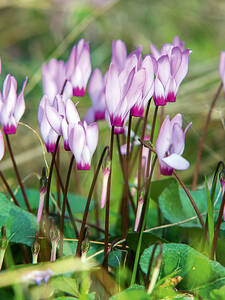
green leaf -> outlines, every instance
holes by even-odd
[[[221,287],[220,289],[216,289],[210,292],[210,295],[211,299],[216,300],[224,300],[225,298],[225,286]]]
[[[79,297],[79,292],[76,280],[75,279],[63,276],[59,276],[61,277],[54,278],[51,280],[50,285],[56,289],[60,291],[64,292],[70,295],[77,297]]]
[[[207,182],[206,177],[205,178],[205,185],[207,200],[208,218],[208,225],[209,243],[209,249],[211,250],[214,234],[214,204],[214,199],[215,198],[211,199]]]
[[[120,293],[115,295],[109,299],[112,300],[129,300],[133,299],[138,300],[143,300],[150,299],[150,297],[146,292],[144,286],[134,285],[132,286]]]
[[[175,272],[177,277],[179,275],[183,278],[177,288],[183,290],[191,291],[195,292],[205,299],[210,299],[212,298],[207,298],[211,290],[220,288],[225,285],[225,268],[217,262],[209,260],[208,258],[200,253],[189,246],[184,244],[163,244],[163,263],[160,270],[159,279],[162,279],[170,274]],[[147,273],[149,261],[153,250],[153,246],[152,246],[145,250],[140,260],[140,265],[142,270],[145,274]],[[158,255],[160,249],[157,249],[154,258]]]
[[[154,244],[158,241],[162,242],[160,243],[164,243],[168,242],[166,240],[159,237],[151,233],[145,232],[144,231],[143,236],[141,248],[141,254],[144,250],[145,249]],[[138,242],[138,233],[136,232],[131,232],[133,233],[128,233],[127,237],[127,241],[128,245],[131,250],[136,251]]]
[[[34,236],[35,232],[38,228],[38,223],[37,225],[36,217],[30,213],[18,207],[13,203],[7,199],[3,193],[0,193],[0,226],[6,226],[7,237],[13,242],[25,244],[29,246],[33,243],[33,239],[29,237]]]
[[[159,202],[160,208],[164,217],[170,221],[171,223],[175,223],[192,217],[196,215],[195,211],[191,204],[189,199],[183,189],[179,189],[178,184],[175,180],[169,186],[164,189],[159,198]],[[206,205],[206,195],[205,190],[198,190],[190,192],[200,212],[207,212]],[[180,224],[180,226],[185,227],[201,227],[199,220],[197,219],[189,221],[188,223]]]
[[[150,193],[150,198],[157,202],[158,202],[159,197],[160,195],[170,184],[175,183],[176,183],[176,181],[175,179],[171,177],[166,179],[154,181],[151,182]]]

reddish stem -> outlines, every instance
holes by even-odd
[[[204,127],[203,127],[201,139],[199,145],[197,156],[194,173],[192,184],[192,190],[196,190],[198,177],[199,173],[200,163],[203,147],[206,135],[206,134],[209,124],[211,117],[212,112],[218,98],[220,93],[223,86],[223,84],[221,83],[211,103],[211,104],[206,120]]]

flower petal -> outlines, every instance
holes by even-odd
[[[4,140],[3,135],[1,129],[0,131],[0,160],[3,158],[5,149],[4,144]]]
[[[173,153],[173,154],[167,157],[162,159],[162,161],[172,168],[179,170],[183,170],[188,169],[190,165],[188,161],[181,156],[175,153]]]
[[[98,131],[98,127],[97,123],[93,123],[89,125],[88,125],[86,129],[86,140],[89,151],[91,156],[93,155],[96,149],[98,142],[98,137],[99,133]]]

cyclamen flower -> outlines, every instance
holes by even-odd
[[[67,152],[68,151],[70,150],[69,143],[69,124],[72,125],[78,124],[80,121],[80,117],[74,104],[72,100],[68,98],[65,105],[61,99],[60,101],[60,97],[59,95],[55,98],[59,100],[55,102],[59,104],[57,104],[57,107],[47,105],[46,108],[46,112],[48,121],[52,128],[58,135],[62,135],[64,140],[64,148]]]
[[[169,176],[173,174],[173,169],[182,170],[189,168],[189,162],[181,156],[183,154],[185,145],[185,135],[192,123],[188,124],[184,131],[182,129],[182,114],[177,114],[170,122],[169,116],[167,116],[162,125],[156,142],[156,151],[158,156],[160,169],[161,174]]]
[[[75,157],[77,165],[77,169],[80,170],[88,170],[90,169],[91,159],[96,149],[98,141],[98,127],[96,123],[93,123],[89,125],[84,121],[84,123],[80,122],[77,124],[70,126],[70,123],[69,126],[69,146]]]
[[[152,60],[150,56],[146,55],[140,66],[140,70],[143,69],[145,70],[145,79],[144,84],[142,89],[142,93],[134,105],[131,109],[131,115],[134,116],[138,117],[142,117],[144,110],[145,106],[152,96],[154,91],[154,65]]]
[[[4,133],[7,134],[15,134],[18,124],[19,121],[23,115],[25,111],[24,91],[28,78],[26,77],[25,81],[24,81],[22,89],[18,97],[17,96],[17,82],[15,78],[9,74],[8,74],[5,79],[3,85],[3,91],[2,95],[0,92],[0,121],[2,125]]]
[[[66,79],[65,66],[63,61],[62,60],[58,61],[54,58],[50,60],[48,64],[43,64],[42,66],[42,70],[43,90],[44,94],[47,95],[48,98],[51,104],[52,104],[56,95],[61,93]],[[72,95],[71,93],[70,98]]]
[[[104,79],[100,70],[96,68],[93,73],[90,80],[88,90],[90,97],[92,101],[92,105],[89,109],[85,117],[85,120],[88,124],[94,122],[94,121],[103,120],[105,119],[105,112],[106,108],[105,99],[105,87],[107,72],[104,77]]]
[[[165,44],[162,48],[160,52],[156,49],[154,45],[149,45],[153,55],[152,61],[153,60],[154,65],[156,65],[156,73],[154,93],[153,97],[156,105],[166,105],[167,102],[175,102],[177,93],[180,85],[182,81],[185,77],[188,71],[188,66],[189,56],[191,52],[189,49],[184,50],[184,42],[180,41],[179,37],[175,37],[172,44]]]
[[[73,96],[84,96],[86,88],[87,83],[91,73],[91,63],[89,45],[86,41],[85,43],[83,38],[78,43],[77,45],[74,45],[69,58],[66,64],[66,78],[72,83],[73,89]]]
[[[134,105],[138,99],[141,95],[143,86],[145,81],[145,72],[142,68],[140,71],[135,72],[135,67],[131,69],[132,65],[129,64],[119,73],[115,65],[111,62],[109,69],[106,81],[106,102],[107,114],[109,115],[111,126],[124,127],[124,122],[130,110]]]
[[[50,101],[46,95],[44,95],[41,100],[39,105],[38,112],[38,120],[40,127],[40,132],[45,144],[47,151],[53,153],[55,148],[55,146],[58,136],[58,134],[54,131],[49,123],[46,113],[46,107]]]

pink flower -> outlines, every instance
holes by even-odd
[[[153,95],[154,89],[154,65],[152,60],[150,56],[146,55],[144,59],[141,63],[139,70],[143,69],[145,72],[145,79],[141,94],[134,105],[131,109],[131,114],[132,116],[141,117],[143,116],[143,114],[145,106],[150,99]]]
[[[38,120],[40,127],[40,132],[46,146],[47,152],[54,152],[55,146],[58,136],[58,135],[55,130],[54,131],[49,123],[46,113],[46,106],[49,105],[50,107],[50,102],[47,96],[45,95],[44,95],[41,100],[39,105],[38,112]]]
[[[91,74],[91,61],[90,56],[89,43],[85,42],[82,38],[78,43],[78,44],[73,47],[69,58],[66,64],[66,78],[71,81],[73,88],[73,96],[84,96],[88,80]]]
[[[188,71],[188,66],[189,56],[191,52],[189,49],[184,50],[184,42],[180,41],[179,37],[175,37],[172,44],[165,44],[162,48],[160,52],[156,49],[154,45],[149,45],[153,55],[152,61],[153,60],[154,65],[156,65],[156,73],[154,93],[153,97],[156,105],[166,105],[167,102],[175,102],[177,93],[180,85],[182,81],[185,77]]]
[[[102,171],[103,176],[102,177],[102,184],[101,201],[101,208],[104,208],[106,201],[107,196],[107,192],[108,180],[110,172],[110,168],[111,167],[107,166],[104,168],[103,166]]]
[[[222,51],[220,56],[219,71],[220,75],[224,88],[225,91],[225,51]]]
[[[57,134],[58,135],[62,135],[64,140],[64,148],[67,152],[68,151],[70,150],[69,143],[69,124],[72,125],[76,124],[81,121],[78,113],[76,107],[71,99],[67,99],[66,101],[63,100],[63,96],[59,95],[57,95],[52,106],[48,103],[47,103],[45,108],[46,112],[46,116],[49,123],[51,127]]]
[[[4,140],[3,135],[1,129],[0,131],[0,160],[3,158],[5,149],[4,142]]]
[[[187,131],[191,125],[191,123],[188,124],[184,131],[182,129],[182,114],[177,114],[170,122],[169,116],[167,116],[162,125],[156,142],[156,151],[158,156],[160,169],[162,175],[168,175],[168,176],[172,175],[173,169],[182,170],[189,168],[189,162],[181,156],[183,153],[185,145],[185,135]]]
[[[0,121],[2,125],[4,133],[7,134],[15,134],[20,119],[23,115],[25,111],[24,91],[28,78],[26,77],[25,81],[24,81],[22,89],[18,97],[17,96],[17,83],[15,78],[9,74],[5,78],[3,86],[3,92],[0,96]]]
[[[141,98],[142,90],[143,86],[145,82],[145,72],[143,69],[139,71],[135,72],[135,58],[133,55],[134,62],[127,63],[124,69],[119,73],[116,66],[112,62],[110,65],[106,82],[106,102],[107,114],[109,115],[110,121],[112,126],[120,127],[124,127],[124,122],[129,113],[131,109],[137,101],[140,96]]]
[[[62,90],[66,79],[65,68],[64,62],[62,60],[58,61],[54,58],[50,60],[48,64],[43,64],[42,67],[42,72],[43,88],[43,92],[48,98],[51,104],[52,104],[56,95],[61,93]],[[72,96],[71,94],[70,97]]]
[[[90,169],[91,159],[96,149],[98,141],[98,128],[97,123],[93,123],[89,125],[84,121],[83,124],[81,121],[80,123],[69,126],[69,146],[75,157],[77,164],[77,169],[80,170],[88,170]]]
[[[94,121],[103,120],[105,119],[105,112],[106,108],[105,99],[105,87],[107,72],[104,77],[104,79],[100,70],[96,68],[93,73],[90,80],[88,90],[92,103],[92,107],[90,107],[85,117],[85,120],[88,124],[94,122]]]

